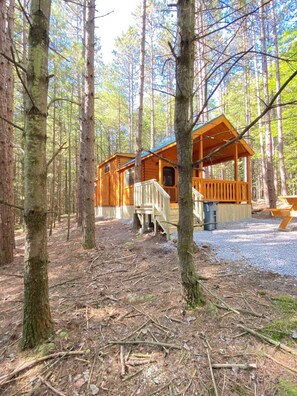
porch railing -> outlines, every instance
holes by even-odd
[[[221,180],[207,179],[197,178],[193,177],[193,187],[197,190],[204,196],[204,200],[208,201],[231,202],[239,203],[244,202],[248,202],[249,196],[248,192],[249,186],[247,182],[227,180]]]
[[[203,222],[203,215],[204,209],[203,202],[204,198],[202,194],[193,187],[192,189],[193,199],[193,212],[199,224],[202,224]]]
[[[140,212],[151,213],[155,223],[157,215],[160,224],[166,233],[168,238],[170,233],[170,196],[160,185],[155,179],[151,179],[151,180],[135,183],[134,188],[134,200],[135,210],[139,209]],[[203,195],[194,188],[192,188],[193,200],[193,212],[199,225],[203,223]]]
[[[151,209],[151,212],[154,223],[157,214],[160,218],[161,216],[162,226],[169,240],[170,202],[170,197],[168,193],[163,189],[155,179],[151,179],[151,180],[140,182],[134,184],[134,204],[136,209]]]

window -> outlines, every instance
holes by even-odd
[[[175,169],[172,167],[164,167],[163,170],[163,185],[166,186],[174,186],[175,184]]]
[[[104,169],[104,173],[108,173],[110,170],[110,165],[109,161],[106,165],[105,163]]]
[[[128,169],[125,173],[125,178],[126,176],[125,182],[126,180],[126,186],[130,186],[134,184],[134,169]]]

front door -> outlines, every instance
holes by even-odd
[[[177,202],[177,197],[176,176],[176,171],[174,167],[168,166],[164,166],[163,169],[162,178],[162,182],[164,190],[169,194],[171,203],[172,202]]]

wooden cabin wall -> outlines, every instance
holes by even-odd
[[[134,204],[134,185],[128,186],[126,184],[126,173],[127,169],[124,170],[119,172],[119,206],[129,206]],[[134,167],[132,165],[132,167],[130,169]]]
[[[97,190],[96,188],[97,204],[99,206],[118,206],[120,201],[120,191],[119,174],[118,170],[120,166],[127,162],[131,159],[131,156],[121,155],[115,155],[114,157],[110,158],[110,160],[100,164],[97,171],[98,175]],[[108,172],[105,171],[107,163],[110,167]]]
[[[156,179],[158,182],[159,176],[159,159],[153,156],[147,159],[142,162],[142,166],[143,170],[142,175],[142,181],[153,179]]]

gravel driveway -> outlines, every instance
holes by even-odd
[[[218,230],[210,231],[202,231],[194,232],[194,240],[198,246],[201,244],[208,243],[216,250],[219,259],[230,260],[241,260],[248,264],[259,267],[265,270],[275,272],[284,275],[292,275],[297,277],[297,225],[296,221],[290,223],[287,230],[281,231],[277,229],[281,219],[247,219],[237,222],[219,223]]]

